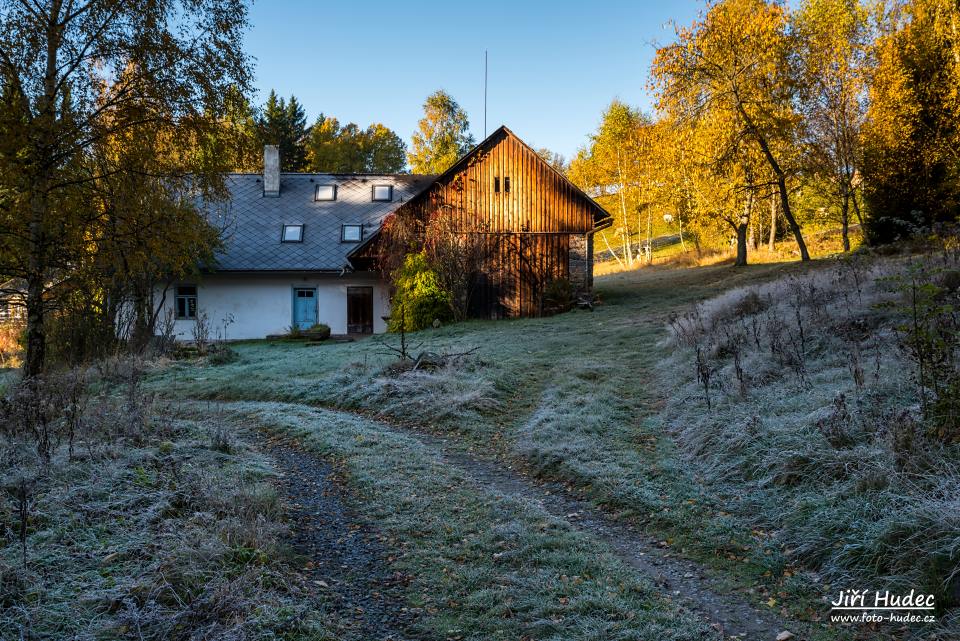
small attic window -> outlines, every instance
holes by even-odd
[[[374,185],[372,188],[372,201],[379,202],[389,202],[393,200],[393,185]]]
[[[356,224],[344,224],[341,228],[341,242],[347,243],[358,242],[362,241],[363,231],[362,225]]]
[[[288,243],[298,243],[303,241],[303,225],[299,224],[294,225],[283,225],[281,242]]]
[[[315,201],[336,201],[337,197],[337,189],[336,185],[317,185],[315,195]]]
[[[503,191],[508,194],[511,190],[511,186],[510,177],[506,175],[503,179]]]

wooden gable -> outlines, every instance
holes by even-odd
[[[410,212],[422,220],[435,212],[449,215],[465,228],[496,233],[585,234],[605,225],[610,218],[609,214],[505,127],[501,127],[478,146],[435,180],[433,184],[399,209],[398,214]]]
[[[469,235],[481,245],[484,263],[471,277],[474,282],[470,303],[471,316],[495,318],[541,315],[544,311],[546,289],[552,281],[567,280],[579,291],[590,288],[592,264],[590,234],[609,225],[612,219],[607,212],[505,127],[501,127],[411,199],[397,208],[393,215],[425,222],[438,215],[453,222],[452,231]],[[371,268],[380,251],[377,233],[353,252],[351,260],[355,268]]]

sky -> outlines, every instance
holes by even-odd
[[[245,47],[254,59],[258,104],[262,104],[272,88],[285,98],[294,95],[303,103],[311,123],[320,113],[362,126],[381,121],[408,142],[418,123],[425,97],[439,88],[449,92],[467,112],[475,139],[484,138],[483,82],[485,49],[489,57],[487,132],[504,123],[531,146],[546,147],[571,159],[596,128],[603,109],[615,98],[648,111],[654,106],[647,86],[649,67],[657,45],[669,42],[673,35],[671,20],[686,26],[698,15],[703,3],[689,0],[670,2],[488,0],[482,3],[405,1],[329,2],[302,0],[255,0]]]

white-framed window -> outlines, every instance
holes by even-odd
[[[316,185],[315,200],[318,201],[337,201],[337,185],[322,185]]]
[[[176,287],[175,296],[175,314],[177,319],[186,320],[191,320],[196,318],[197,312],[197,287],[194,285],[181,285]]]
[[[359,224],[344,224],[341,228],[341,242],[349,243],[350,242],[361,242],[363,238],[363,227]]]
[[[372,190],[372,201],[383,202],[390,202],[393,198],[393,185],[373,185]]]
[[[282,231],[281,242],[286,243],[298,243],[303,241],[303,224],[284,224]]]

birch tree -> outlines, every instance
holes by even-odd
[[[715,146],[720,154],[728,154],[742,143],[752,146],[762,158],[774,178],[783,214],[796,240],[802,260],[810,259],[800,226],[792,212],[789,195],[789,183],[795,170],[791,157],[798,143],[798,115],[794,109],[795,87],[789,64],[789,56],[793,45],[788,29],[788,16],[784,6],[762,0],[724,0],[709,6],[705,14],[689,27],[677,28],[676,42],[658,49],[653,65],[652,72],[661,110],[679,121],[695,121],[713,113],[725,113],[721,120],[728,124],[724,130],[713,129],[721,144]]]
[[[849,223],[851,208],[859,223],[863,222],[858,199],[858,176],[862,155],[860,137],[867,106],[867,49],[869,41],[868,12],[857,0],[805,0],[793,18],[793,28],[797,45],[796,66],[801,110],[806,141],[806,154],[811,172],[823,175],[831,186],[831,197],[839,211],[844,252],[850,250]]]
[[[226,110],[225,101],[235,87],[247,91],[251,74],[240,44],[247,24],[246,2],[237,0],[0,0],[0,74],[3,79],[1,113],[3,131],[16,131],[16,136],[5,136],[0,147],[0,173],[8,194],[0,214],[0,273],[23,278],[26,284],[26,352],[23,371],[26,378],[41,374],[45,364],[46,320],[51,286],[70,276],[85,248],[84,226],[100,215],[93,207],[86,207],[77,187],[95,184],[101,177],[97,164],[87,162],[93,145],[123,132],[158,123],[171,124],[180,135],[213,133]],[[213,188],[220,172],[201,167],[191,180],[195,189]],[[134,102],[145,106],[141,118],[113,118],[110,112]]]
[[[450,95],[441,90],[429,95],[423,106],[425,116],[418,122],[418,129],[412,136],[412,150],[408,154],[408,161],[413,172],[425,174],[440,174],[451,166],[474,146],[475,142],[469,130],[469,121],[466,113]]]

